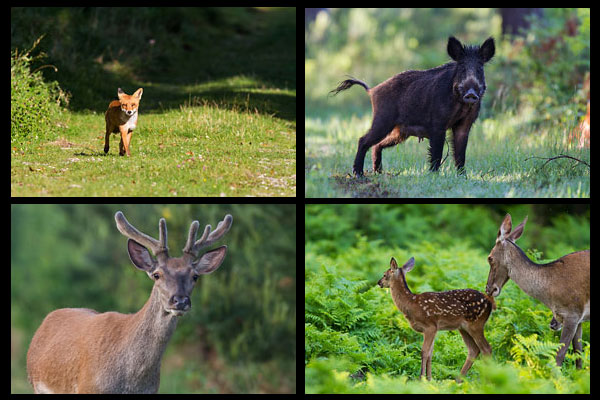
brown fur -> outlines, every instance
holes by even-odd
[[[420,377],[426,373],[427,379],[431,381],[431,364],[434,338],[438,330],[458,330],[462,337],[468,350],[468,355],[460,373],[464,376],[469,370],[480,351],[485,355],[491,355],[491,348],[484,335],[484,327],[495,305],[487,296],[475,290],[465,289],[442,292],[427,292],[419,294],[412,293],[406,283],[405,274],[414,267],[414,258],[410,259],[402,268],[398,268],[396,261],[392,258],[390,264],[390,269],[386,271],[383,277],[378,283],[380,287],[389,287],[394,302],[397,307],[405,316],[414,330],[423,334],[422,359]]]
[[[581,351],[581,323],[590,320],[590,251],[586,250],[568,254],[552,262],[545,264],[537,264],[531,261],[515,243],[523,232],[527,218],[511,232],[512,223],[510,214],[507,214],[500,227],[495,245],[488,257],[490,268],[486,291],[490,295],[495,297],[499,295],[504,285],[510,278],[527,294],[543,303],[551,309],[557,322],[551,325],[558,328],[558,322],[563,324],[560,342],[564,345],[557,353],[556,360],[558,367],[562,364],[570,342],[577,353]],[[576,360],[577,368],[581,368],[581,359]]]
[[[191,294],[199,274],[211,273],[221,265],[226,253],[226,245],[208,252],[198,259],[199,250],[222,237],[232,224],[232,217],[228,215],[211,234],[209,225],[202,237],[196,242],[197,220],[192,223],[182,258],[170,258],[168,254],[165,219],[159,221],[160,241],[146,235],[131,226],[119,210],[115,216],[119,231],[129,238],[128,245],[129,256],[135,267],[146,272],[155,282],[150,297],[141,310],[134,314],[123,314],[115,312],[99,313],[93,310],[81,308],[68,308],[56,310],[47,315],[33,337],[27,355],[27,366],[28,376],[36,393],[156,393],[159,387],[161,358],[180,317],[191,308]],[[151,249],[157,258],[153,259],[145,246]]]
[[[123,92],[121,88],[118,88],[118,96],[119,100],[115,100],[110,103],[105,115],[106,128],[104,153],[108,153],[109,149],[109,141],[111,133],[120,133],[121,137],[119,155],[125,155],[130,156],[130,143],[132,132],[137,126],[139,104],[144,90],[140,88],[132,95],[128,95]]]

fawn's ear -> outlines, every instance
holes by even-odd
[[[411,257],[404,265],[402,268],[404,271],[405,272],[409,272],[414,267],[414,263],[415,263],[414,257]]]
[[[390,261],[390,269],[394,270],[399,268],[398,267],[398,266],[396,261],[394,257],[392,257]]]

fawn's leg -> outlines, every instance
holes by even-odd
[[[433,348],[433,344],[437,330],[436,327],[425,330],[424,335],[424,340],[422,348],[422,363],[421,368],[420,379],[425,372],[428,380],[431,380],[431,363]]]
[[[468,350],[468,354],[464,364],[460,372],[461,375],[466,376],[466,374],[471,367],[474,361],[480,352],[480,348],[478,346],[475,341],[468,332],[461,328],[458,328],[459,331],[466,345]],[[457,377],[457,382],[461,381],[460,377]]]

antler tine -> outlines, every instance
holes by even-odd
[[[164,251],[167,255],[168,257],[168,249],[167,234],[166,221],[164,218],[160,218],[159,221],[159,244],[161,248],[162,249],[158,252]],[[157,254],[156,252],[155,255]]]
[[[220,222],[215,230],[211,232],[211,226],[207,225],[200,239],[195,242],[196,235],[199,225],[198,221],[194,221],[191,225],[187,243],[183,251],[196,257],[201,248],[209,246],[216,241],[223,237],[227,233],[231,226],[233,219],[231,215],[227,214],[222,222]]]
[[[193,245],[195,240],[197,231],[199,226],[199,222],[197,221],[193,221],[190,227],[189,233],[188,235],[188,239],[184,248],[183,247],[183,252],[186,253],[192,253],[193,249]]]
[[[162,253],[168,256],[166,221],[163,217],[159,221],[159,241],[141,232],[129,223],[121,211],[118,211],[115,215],[115,220],[119,231],[125,236],[152,250],[155,256],[157,256]]]

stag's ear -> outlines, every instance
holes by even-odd
[[[198,260],[192,264],[197,273],[202,274],[207,274],[211,273],[217,269],[221,264],[226,256],[227,246],[222,246],[218,248],[213,250],[206,253]]]
[[[153,271],[157,266],[156,262],[150,255],[150,254],[146,248],[132,239],[128,239],[128,250],[129,256],[131,260],[135,267],[141,270],[145,271],[149,273]]]

